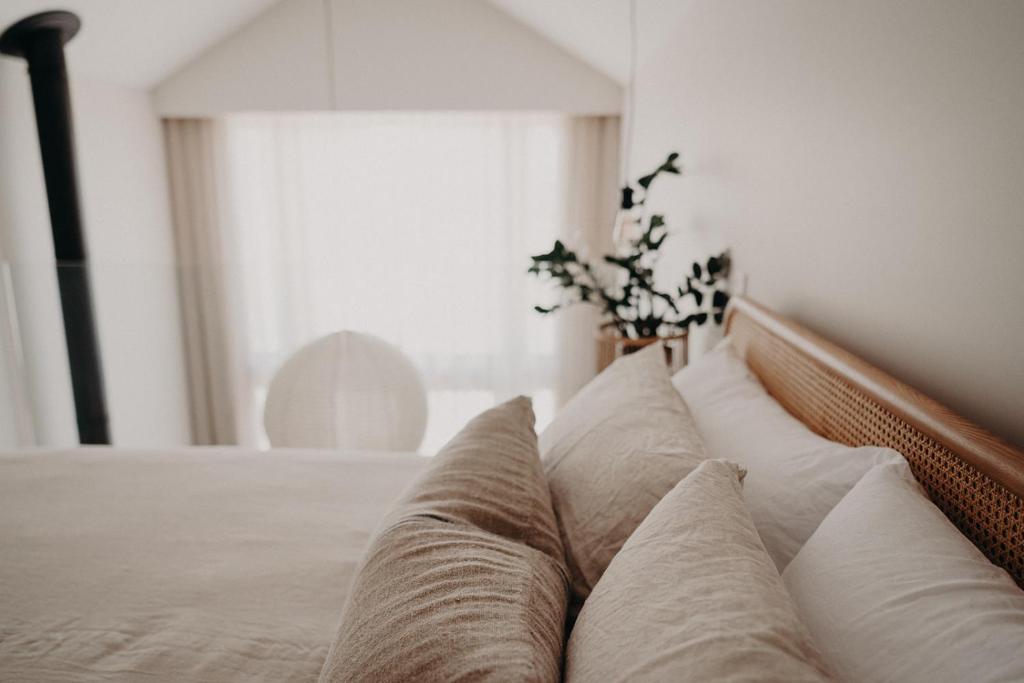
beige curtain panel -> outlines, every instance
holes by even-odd
[[[566,215],[562,237],[570,245],[597,256],[612,252],[612,227],[618,207],[618,181],[620,134],[620,117],[572,117],[568,123],[570,127],[566,194],[567,198]],[[596,374],[597,348],[594,337],[599,323],[599,312],[591,306],[578,306],[559,311],[559,374],[557,382],[557,402],[561,406]]]
[[[197,445],[237,444],[244,441],[236,408],[241,374],[233,336],[239,328],[235,325],[232,305],[230,245],[226,243],[227,233],[221,228],[225,219],[222,209],[225,186],[222,180],[221,127],[217,121],[202,119],[174,119],[163,122],[170,179],[182,322],[185,345],[193,443]]]

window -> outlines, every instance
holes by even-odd
[[[546,299],[542,286],[525,274],[530,254],[546,250],[565,229],[571,118],[544,114],[407,113],[337,113],[231,117],[224,123],[225,207],[231,225],[227,239],[230,260],[237,261],[246,374],[245,407],[259,431],[251,440],[262,442],[262,399],[275,368],[302,344],[341,328],[371,333],[400,347],[419,368],[428,390],[429,416],[422,452],[433,453],[473,415],[498,401],[522,393],[533,395],[540,430],[554,411],[557,370],[556,321],[536,315],[531,306]]]

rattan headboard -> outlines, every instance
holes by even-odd
[[[935,503],[994,563],[1004,568],[1024,587],[1024,454],[907,386],[833,344],[749,300],[737,296],[731,300],[726,315],[726,330],[740,354],[769,391],[786,409],[820,435],[851,446],[870,445],[890,447],[902,453]]]

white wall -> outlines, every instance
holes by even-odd
[[[330,108],[326,19],[323,0],[283,0],[235,33],[200,55],[154,88],[153,95],[159,114],[170,117],[206,116],[240,111],[325,110]]]
[[[750,295],[806,324],[1011,441],[1024,445],[1024,102],[1024,3],[1007,0],[923,0],[854,2],[706,0],[640,0],[640,59],[635,167],[653,166],[671,149],[682,151],[686,175],[682,183],[666,183],[656,199],[683,236],[676,239],[665,276],[676,273],[686,259],[725,245],[732,247],[736,268],[748,274]]]
[[[120,446],[156,446],[186,444],[191,440],[168,187],[161,125],[147,91],[80,79],[72,82],[81,189],[93,269],[92,281],[114,443]]]
[[[615,114],[621,108],[621,89],[615,82],[488,3],[477,0],[333,0],[335,102],[340,109],[442,109],[550,110],[581,114]]]
[[[164,159],[159,121],[145,91],[109,85],[72,76],[73,107],[86,234],[93,266],[92,280],[113,439],[117,445],[166,445],[187,443],[189,431],[174,271]],[[77,443],[66,350],[53,265],[53,250],[28,79],[23,61],[0,57],[0,253],[14,264],[15,290],[27,364],[28,386],[37,441],[45,446]],[[9,438],[0,445],[14,445]]]
[[[194,60],[155,88],[156,107],[163,116],[206,116],[229,112],[327,110],[542,110],[584,114],[617,114],[621,105],[621,89],[616,83],[483,0],[294,0],[285,0]]]

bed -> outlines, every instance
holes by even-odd
[[[263,452],[224,448],[142,451],[88,447],[74,450],[5,453],[0,462],[0,681],[152,680],[157,681],[315,681],[328,650],[351,576],[381,515],[424,466],[426,459],[413,454],[344,454],[307,450]]]
[[[364,547],[385,509],[423,468],[425,461],[410,454],[373,455],[296,451],[262,453],[231,449],[190,449],[178,452],[138,452],[92,448],[69,451],[18,452],[0,455],[0,604],[0,678],[7,680],[245,680],[314,681],[328,649],[349,582]],[[936,504],[985,555],[1024,586],[1024,454],[827,341],[746,299],[734,298],[726,315],[726,330],[737,350],[774,398],[815,432],[844,444],[888,446],[902,453]]]

